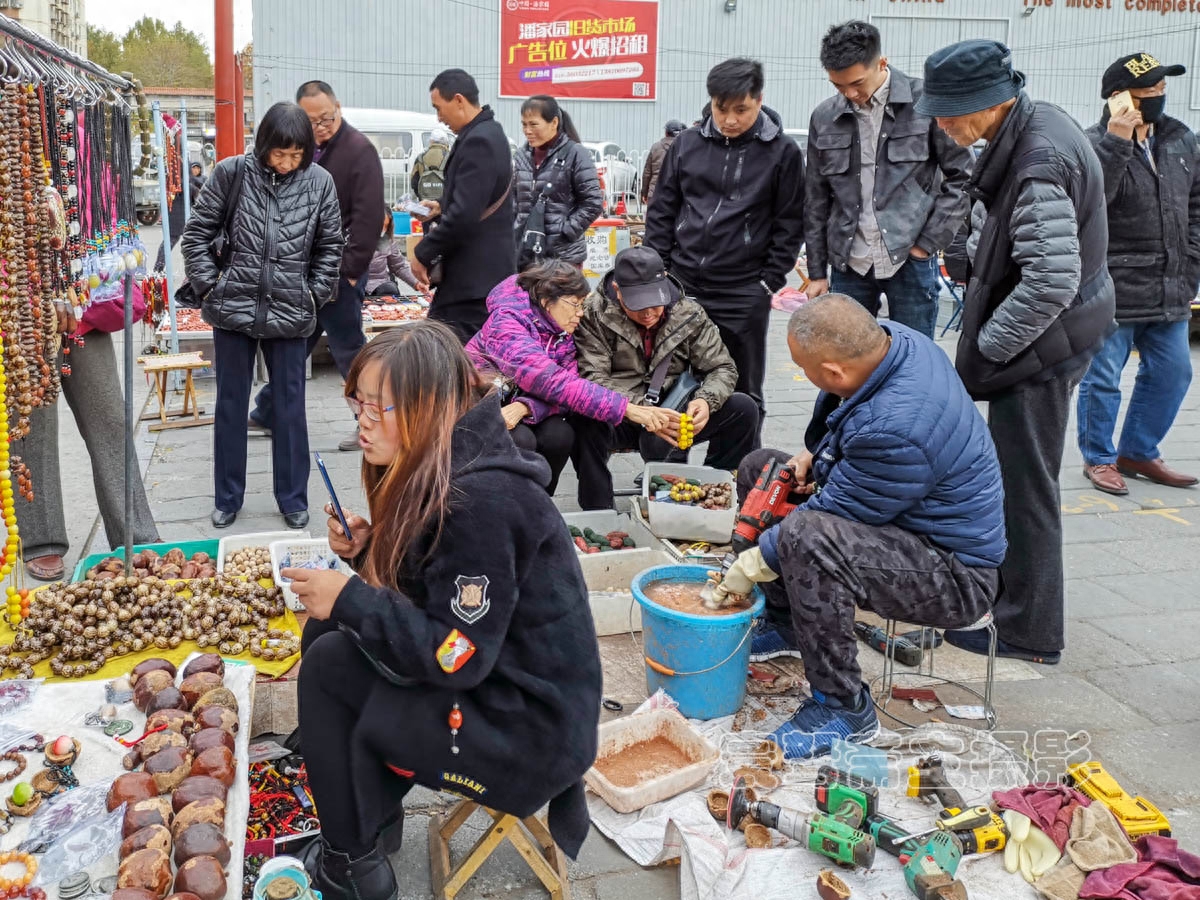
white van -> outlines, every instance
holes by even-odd
[[[414,161],[428,146],[431,132],[438,122],[435,114],[408,111],[358,108],[342,108],[343,119],[364,134],[375,147],[381,158],[384,176],[385,198],[389,206],[410,190],[409,178]]]

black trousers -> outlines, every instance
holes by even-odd
[[[570,456],[575,442],[575,431],[570,422],[565,416],[557,415],[550,417],[535,425],[518,424],[510,433],[515,444],[521,449],[538,453],[545,458],[551,469],[551,481],[546,490],[551,496],[555,494],[561,472]]]
[[[318,310],[316,330],[306,340],[306,358],[311,355],[323,333],[327,338],[327,343],[337,369],[344,380],[347,376],[355,357],[365,344],[365,338],[362,327],[362,308],[366,284],[365,277],[357,279],[357,285],[351,285],[346,277],[339,277],[337,296]],[[251,416],[262,425],[269,425],[272,421],[274,397],[274,377],[270,382],[262,387],[255,400],[256,406]]]
[[[854,629],[856,607],[916,625],[962,627],[980,620],[991,608],[997,592],[999,578],[997,569],[970,566],[926,538],[892,525],[872,526],[831,514],[799,508],[787,517],[781,527],[778,546],[782,574],[779,580],[762,585],[772,607],[778,611],[781,599],[787,602],[792,622],[791,637],[802,654],[806,676],[814,690],[848,701],[860,692],[862,681]],[[763,450],[786,462],[790,454]],[[745,470],[758,460],[748,459]]]
[[[737,289],[719,292],[696,291],[694,295],[719,330],[722,340],[739,370],[736,391],[748,395],[759,409],[759,421],[752,450],[761,447],[760,432],[766,413],[764,389],[771,296],[758,282]]]
[[[439,321],[451,327],[465,346],[484,325],[488,317],[486,299],[459,301],[450,306],[438,306],[436,293],[427,314],[428,318]]]
[[[1007,558],[1001,567],[1002,585],[995,612],[998,636],[1006,642],[1030,650],[1053,653],[1065,647],[1065,604],[1060,493],[1058,481],[1065,445],[1071,395],[1087,368],[1086,364],[1073,371],[1043,383],[1026,385],[989,402],[988,421],[1001,469],[1008,544]]]
[[[357,748],[355,735],[377,676],[364,656],[349,639],[330,626],[310,619],[304,630],[303,667],[298,689],[301,750],[305,759],[309,782],[319,814],[324,838],[335,849],[357,859],[374,848],[381,829],[386,822],[392,830],[388,837],[398,845],[403,816],[398,816],[404,797],[415,783],[410,778],[391,777],[382,758],[372,771],[361,771],[349,762]],[[370,778],[379,789],[367,792],[356,790],[356,779]],[[371,798],[369,809],[355,800],[365,795]]]
[[[578,416],[573,418],[576,436],[572,458],[578,478],[578,502],[583,510],[613,509],[612,475],[608,467],[609,458],[614,450],[637,449],[646,462],[664,461],[676,450],[670,444],[646,431],[640,426],[628,421],[615,427],[593,419]],[[705,465],[732,471],[753,448],[758,439],[758,410],[750,396],[735,391],[717,411],[711,414],[708,424],[694,438],[695,444],[708,443]]]
[[[214,328],[213,335],[217,396],[214,427],[214,500],[216,508],[226,512],[238,512],[242,507],[246,485],[247,441],[246,416],[253,380],[256,351],[261,346],[275,392],[270,418],[261,420],[272,429],[272,464],[275,498],[281,513],[286,514],[308,509],[307,489],[310,466],[305,400],[305,362],[307,355],[304,338],[265,340],[259,341],[237,332]]]

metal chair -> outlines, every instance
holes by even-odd
[[[950,318],[942,330],[940,337],[944,337],[952,327],[957,330],[961,329],[961,322],[963,311],[963,298],[960,292],[965,290],[965,285],[954,281],[949,275],[944,262],[940,266],[939,275],[942,283],[950,293],[955,303],[955,307]]]
[[[972,624],[953,630],[968,631],[988,630],[989,640],[985,684],[983,694],[956,681],[934,675],[934,627],[921,627],[920,645],[923,649],[921,662],[915,672],[896,670],[895,650],[894,643],[889,643],[885,655],[883,675],[878,680],[880,684],[880,699],[875,701],[877,708],[888,716],[904,723],[885,709],[892,698],[892,690],[896,676],[922,678],[934,683],[954,685],[982,699],[988,731],[994,730],[997,721],[993,700],[993,693],[997,645],[998,640],[993,613],[989,612]],[[897,619],[888,619],[884,627],[888,635],[896,634]]]

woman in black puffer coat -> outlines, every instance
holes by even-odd
[[[540,258],[558,258],[581,266],[586,258],[585,231],[602,212],[604,199],[595,165],[587,149],[580,145],[578,135],[570,119],[553,97],[539,94],[526,100],[522,106],[522,129],[528,143],[515,154],[515,236],[518,254],[518,268],[523,270],[539,260],[523,243],[529,218],[540,198],[545,198],[545,251]]]
[[[340,210],[332,176],[312,162],[316,143],[307,116],[297,104],[277,103],[267,113],[257,131],[254,152],[220,162],[199,197],[182,239],[186,275],[202,305],[202,318],[212,326],[217,390],[214,436],[214,527],[222,528],[232,524],[243,503],[246,476],[247,414],[256,351],[261,348],[276,392],[275,421],[271,423],[275,500],[289,527],[302,529],[308,522],[309,453],[305,406],[306,339],[316,327],[316,309],[329,300],[336,286],[343,244]],[[226,265],[220,267],[210,245],[225,228],[227,205],[236,196],[228,238],[231,251]]]

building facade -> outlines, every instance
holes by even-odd
[[[1200,0],[659,0],[658,100],[651,102],[568,101],[564,103],[585,141],[611,141],[638,155],[660,136],[666,119],[696,120],[707,97],[704,86],[707,69],[724,58],[747,54],[766,66],[766,103],[781,113],[786,128],[805,129],[813,106],[832,93],[818,59],[820,37],[830,25],[856,17],[874,22],[883,34],[885,55],[898,69],[919,76],[924,58],[937,48],[965,38],[994,38],[1008,44],[1033,96],[1060,104],[1085,126],[1097,121],[1101,113],[1100,80],[1103,70],[1120,55],[1145,50],[1167,64],[1187,64],[1190,73],[1170,80],[1167,112],[1196,128],[1200,117]],[[519,99],[499,99],[499,4],[516,0],[351,0],[343,4],[319,0],[253,0],[254,86],[257,119],[277,100],[291,99],[298,84],[317,77],[332,84],[345,106],[428,111],[428,83],[440,69],[457,66],[473,73],[511,138],[519,139]]]
[[[216,127],[214,90],[210,88],[173,88],[146,86],[145,90],[148,103],[158,101],[163,112],[179,118],[181,109],[186,102],[189,141],[213,142]],[[255,121],[252,92],[247,92],[244,98],[244,111],[245,133],[248,137],[252,134]]]
[[[87,29],[84,0],[0,0],[0,13],[16,19],[32,30],[62,47],[82,57],[87,58]]]

